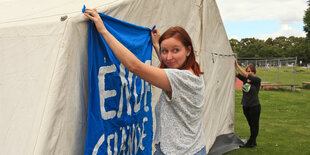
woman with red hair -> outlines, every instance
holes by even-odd
[[[169,154],[196,154],[194,155],[206,154],[206,148],[202,128],[202,110],[204,106],[204,82],[200,68],[196,61],[191,39],[187,32],[182,27],[171,27],[161,36],[156,28],[151,34],[153,45],[160,59],[160,68],[149,65],[142,62],[115,38],[105,27],[96,9],[86,9],[84,15],[94,22],[98,31],[104,38],[115,55],[129,71],[162,90],[159,100],[155,108],[156,124],[156,130],[154,140],[156,150],[154,155]]]

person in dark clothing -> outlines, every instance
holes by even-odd
[[[258,95],[260,88],[261,83],[261,79],[259,77],[255,76],[256,72],[256,69],[254,64],[249,64],[246,68],[246,70],[239,66],[237,60],[235,61],[236,69],[236,77],[240,79],[243,83],[242,89],[243,91],[243,95],[241,103],[243,106],[243,112],[247,120],[250,127],[250,131],[251,135],[246,144],[239,147],[244,147],[249,148],[253,147],[257,145],[256,140],[257,135],[258,137],[259,127],[259,120],[261,111],[261,107]],[[237,70],[237,68],[240,72],[240,74]]]

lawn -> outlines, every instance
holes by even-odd
[[[278,84],[294,84],[294,68],[292,67],[279,67],[269,68],[267,69],[263,67],[258,67],[257,70],[257,76],[261,78],[263,83],[264,82],[275,84],[277,81],[278,78]],[[297,67],[296,69],[296,73],[295,84],[298,86],[296,87],[301,87],[301,83],[304,81],[306,81],[310,82],[310,69],[303,68],[299,67]]]
[[[243,148],[226,153],[228,155],[238,155],[255,154],[259,155],[263,154],[280,155],[286,154],[301,155],[310,155],[310,90],[295,91],[297,92],[285,91],[260,91],[259,96],[262,108],[260,120],[260,128],[257,140],[258,146],[250,149],[248,148]],[[249,127],[243,114],[241,102],[242,94],[242,90],[236,90],[235,127],[235,132],[241,139],[245,139],[249,138]]]

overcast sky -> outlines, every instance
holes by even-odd
[[[266,39],[270,37],[274,38],[280,36],[287,36],[305,37],[305,33],[303,30],[303,20],[304,12],[307,8],[307,0],[216,0],[228,35],[229,39],[234,38],[239,40],[243,38],[254,37],[260,39]]]

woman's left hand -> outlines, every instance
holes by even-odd
[[[161,35],[160,34],[158,30],[158,29],[155,28],[151,33],[152,41],[153,45],[155,45],[159,44],[159,39]]]
[[[160,34],[158,30],[158,29],[155,28],[151,33],[151,35],[152,43],[154,47],[158,57],[160,60],[159,52],[160,54],[159,49],[159,39],[161,35]]]
[[[85,11],[84,15],[94,22],[96,26],[98,32],[103,35],[106,31],[107,33],[107,31],[106,27],[105,27],[103,22],[100,16],[95,8],[94,9],[90,9],[86,8]]]

